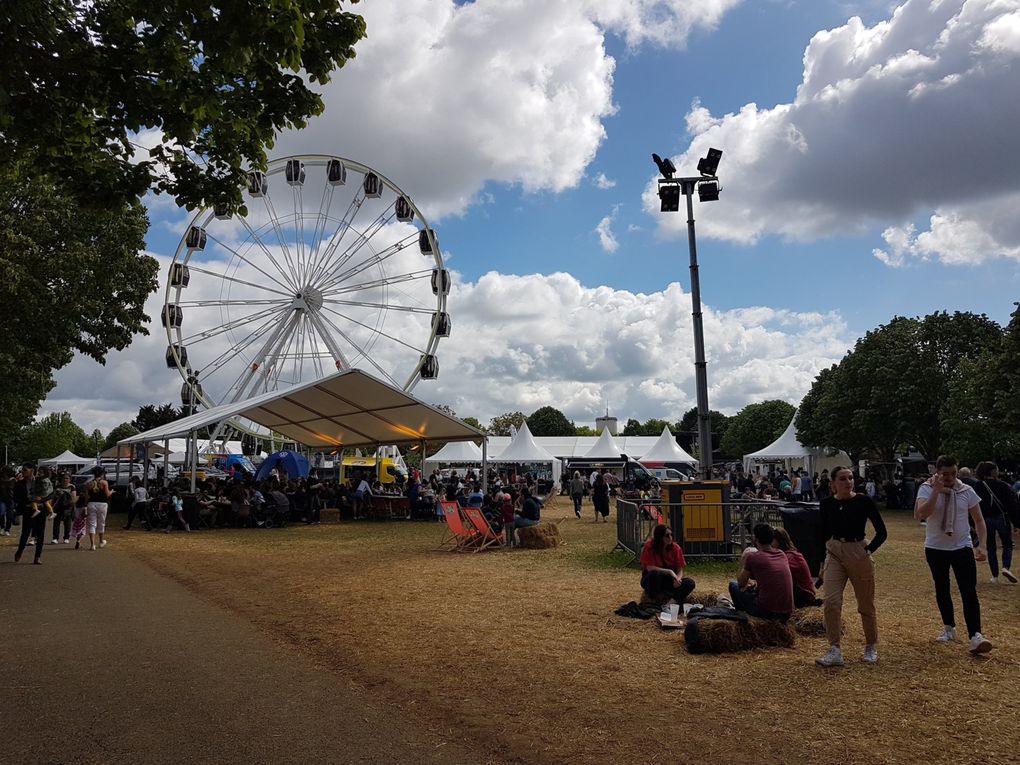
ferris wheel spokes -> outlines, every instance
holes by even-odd
[[[364,358],[385,378],[396,387],[401,387],[391,374],[382,367],[379,364],[370,353],[363,349],[342,329],[327,316],[323,315],[320,318],[358,352],[360,358]]]
[[[193,265],[189,265],[190,271],[207,275],[235,283],[251,287],[290,298],[292,294],[266,286],[240,279],[236,277],[211,271],[202,267]]]
[[[214,329],[205,330],[181,339],[181,344],[192,345],[230,331],[244,325],[284,311],[287,305],[277,305],[230,321]]]
[[[239,251],[212,235],[209,235],[209,239],[225,249],[241,261],[250,266],[271,281],[276,281],[273,276],[243,255]],[[291,287],[296,290],[296,285],[292,284],[289,277],[282,269],[265,246],[253,231],[253,233],[259,244],[266,253],[273,264]]]
[[[246,345],[257,340],[274,327],[274,317],[269,317],[265,322],[232,345],[203,367],[203,379],[206,383],[230,362],[236,359]],[[217,404],[225,403],[225,396],[215,402]],[[209,385],[205,385],[205,391],[208,392]],[[239,381],[235,380],[235,384]]]

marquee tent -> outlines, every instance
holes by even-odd
[[[81,457],[73,453],[69,450],[65,450],[63,453],[53,458],[39,461],[39,466],[55,467],[64,466],[72,466],[83,467],[90,464],[94,464],[96,460],[92,458]]]
[[[434,469],[442,465],[465,465],[480,466],[483,460],[482,451],[478,445],[471,441],[449,442],[435,454],[427,458],[424,465],[423,471],[427,476]]]
[[[260,394],[243,401],[225,404],[182,418],[172,423],[123,439],[120,444],[156,441],[185,436],[222,422],[250,421],[281,435],[284,439],[314,450],[363,446],[415,444],[430,440],[445,441],[478,440],[484,436],[480,431],[405,392],[358,369],[350,369],[319,379]]]
[[[697,460],[680,447],[676,441],[668,426],[664,426],[663,432],[653,446],[639,458],[641,463],[650,466],[659,467],[667,464],[680,463],[697,465]]]
[[[549,464],[551,468],[552,478],[555,483],[559,482],[563,463],[537,444],[526,422],[521,426],[507,447],[496,457],[491,459],[492,463],[525,465],[532,464]]]
[[[783,434],[771,444],[760,450],[743,456],[744,471],[749,473],[752,463],[775,462],[784,462],[789,470],[794,462],[801,462],[801,466],[811,473],[826,467],[831,467],[826,463],[850,465],[849,457],[842,451],[833,456],[825,449],[803,446],[798,440],[794,422],[796,413]]]
[[[606,459],[619,460],[623,451],[610,432],[607,427],[604,427],[600,435],[595,443],[584,456],[590,459]]]

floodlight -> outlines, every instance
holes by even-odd
[[[722,151],[714,148],[710,148],[705,157],[699,160],[698,165],[698,170],[703,176],[710,177],[714,177],[716,173],[722,154]]]
[[[719,199],[720,186],[717,181],[707,181],[698,183],[698,189],[699,199],[701,202],[716,201]]]
[[[663,177],[668,180],[672,179],[676,171],[676,167],[669,158],[663,159],[657,154],[653,153],[652,158]]]
[[[679,211],[681,190],[679,185],[673,184],[659,186],[658,194],[661,202],[660,207],[660,212],[675,212]]]

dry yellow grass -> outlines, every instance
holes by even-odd
[[[918,525],[904,515],[889,515],[890,540],[877,555],[881,662],[875,667],[860,662],[862,635],[850,587],[845,604],[847,667],[822,671],[812,660],[826,649],[824,638],[798,637],[796,647],[718,656],[689,656],[680,633],[660,631],[653,623],[614,616],[616,606],[640,596],[637,570],[614,568],[606,552],[613,547],[616,527],[585,520],[576,520],[563,499],[545,515],[564,519],[559,526],[565,545],[555,549],[456,554],[435,552],[443,528],[421,523],[334,524],[278,530],[120,536],[125,548],[206,597],[246,617],[331,670],[351,677],[447,736],[475,743],[498,759],[530,763],[710,762],[857,763],[949,762],[1014,763],[1020,745],[1017,680],[1020,675],[1020,587],[987,584],[987,566],[982,563],[979,589],[986,633],[997,646],[986,660],[969,657],[963,643],[936,645],[933,640],[940,627]],[[722,591],[730,574],[723,565],[688,569],[702,591]]]

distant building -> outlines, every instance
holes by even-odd
[[[608,428],[610,434],[614,436],[618,435],[618,427],[617,418],[607,415],[596,418],[595,425],[595,429],[597,433],[601,433],[604,428]]]

